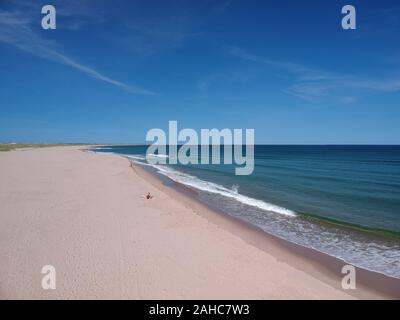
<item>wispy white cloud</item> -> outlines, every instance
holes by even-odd
[[[252,54],[239,47],[232,46],[228,48],[228,52],[233,55],[245,60],[266,65],[272,67],[287,71],[297,75],[299,77],[304,80],[321,80],[334,77],[336,76],[332,73],[320,70],[303,65],[285,61],[274,60],[269,58],[264,57],[260,57]]]
[[[251,54],[243,49],[238,47],[228,47],[228,53],[241,59],[250,62],[260,64],[287,74],[292,84],[281,90],[284,92],[307,101],[315,101],[319,102],[325,99],[335,99],[336,102],[343,103],[352,103],[358,100],[360,96],[374,92],[379,93],[388,93],[400,91],[400,79],[374,79],[369,77],[352,74],[346,74],[329,71],[311,67],[306,65],[285,61],[276,60]]]
[[[96,79],[110,84],[131,93],[147,95],[154,95],[155,93],[149,90],[136,86],[127,84],[112,78],[101,73],[93,68],[83,64],[67,56],[63,51],[61,47],[57,42],[44,38],[32,29],[32,19],[30,15],[16,10],[10,11],[0,10],[0,42],[6,43],[26,52],[45,59],[68,66]]]

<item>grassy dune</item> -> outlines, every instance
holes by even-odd
[[[8,151],[23,148],[42,148],[46,147],[63,146],[83,145],[85,144],[0,144],[0,151]]]

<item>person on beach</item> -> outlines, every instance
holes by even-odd
[[[152,199],[153,197],[150,193],[149,191],[146,196],[146,199]]]

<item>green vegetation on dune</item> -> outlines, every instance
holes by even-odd
[[[75,146],[84,145],[86,144],[0,144],[0,151],[8,151],[23,148],[42,148],[46,147],[63,146],[72,146],[77,145]]]

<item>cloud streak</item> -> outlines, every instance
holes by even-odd
[[[109,77],[90,67],[80,63],[69,57],[63,53],[58,43],[44,38],[39,35],[32,30],[32,20],[28,14],[23,14],[18,11],[10,11],[0,10],[0,41],[13,46],[21,50],[50,61],[68,66],[93,78],[107,83],[133,94],[150,95],[154,95],[154,92],[137,86],[127,84]]]
[[[262,57],[254,55],[238,47],[228,47],[228,53],[243,60],[254,63],[286,73],[289,77],[292,84],[282,90],[284,92],[304,100],[314,102],[319,102],[325,99],[334,99],[340,103],[353,103],[361,96],[372,93],[390,93],[400,91],[400,79],[374,79],[357,75],[332,72],[286,61],[274,60],[267,57]]]

